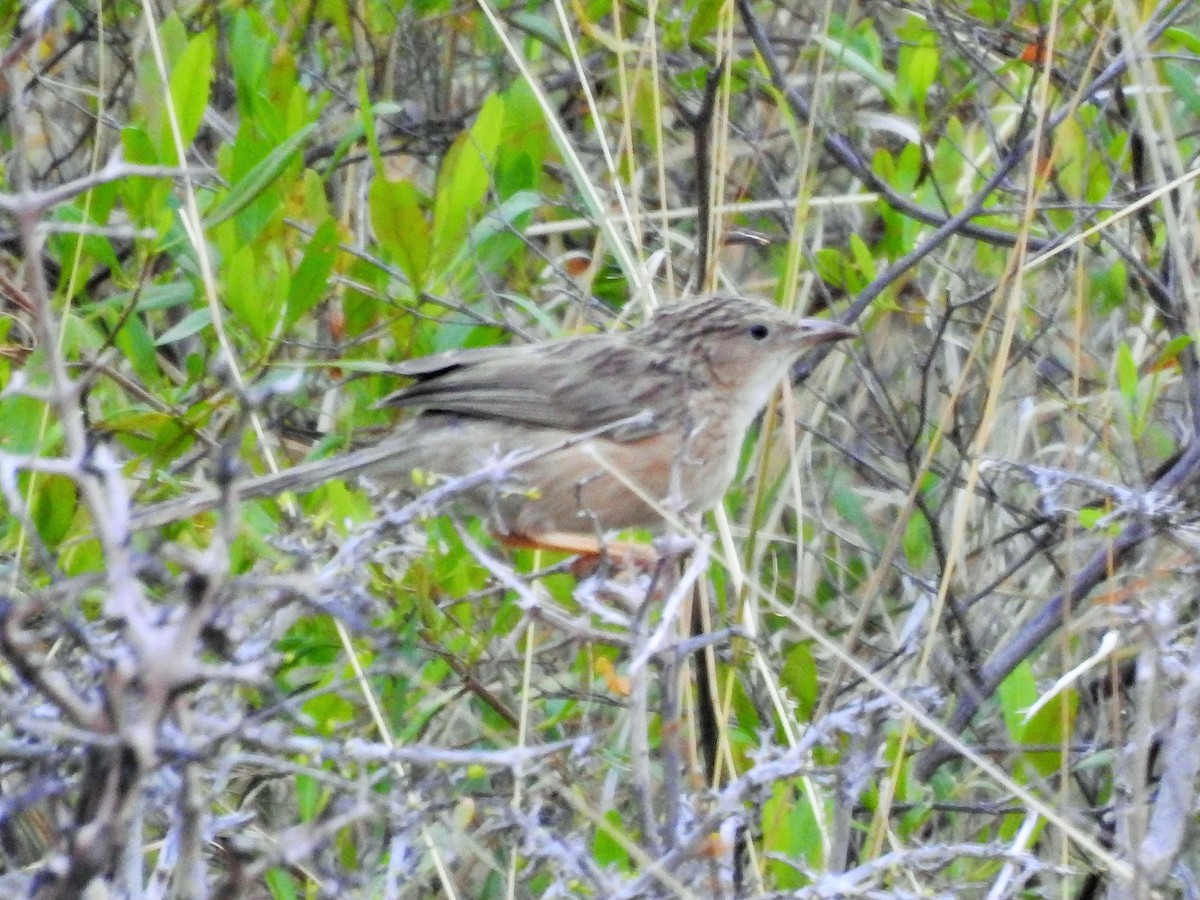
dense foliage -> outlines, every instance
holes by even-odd
[[[1186,1],[1045,2],[571,4],[391,2],[0,3],[0,573],[0,896],[425,897],[1146,896],[1194,890],[1200,645],[1195,636],[1200,409],[1197,167],[1200,108],[1200,10]],[[332,479],[311,492],[237,502],[245,477],[335,455],[386,433],[396,416],[375,403],[401,384],[388,365],[426,353],[626,327],[656,307],[712,290],[758,295],[805,314],[856,322],[862,337],[802,366],[756,426],[724,507],[697,525],[691,551],[653,575],[603,569],[585,578],[564,557],[500,546],[482,528],[356,480]],[[140,510],[215,483],[218,508],[142,529]]]

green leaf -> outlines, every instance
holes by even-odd
[[[312,776],[305,773],[298,773],[295,777],[295,790],[300,821],[306,823],[312,822],[320,811],[322,791],[318,780]]]
[[[1175,27],[1167,29],[1164,33],[1164,40],[1177,42],[1189,53],[1193,55],[1200,55],[1200,35],[1190,32],[1183,28]]]
[[[866,283],[874,279],[876,275],[876,270],[874,260],[870,250],[863,239],[856,233],[852,232],[850,236],[850,247],[854,257],[857,270],[862,279],[856,289],[861,287]]]
[[[1182,351],[1192,343],[1192,337],[1188,335],[1181,335],[1168,342],[1156,357],[1150,369],[1155,371],[1166,368],[1175,362]]]
[[[555,337],[562,336],[562,322],[534,299],[520,294],[508,292],[503,292],[498,295],[536,322],[539,330],[550,336]]]
[[[211,228],[229,219],[252,202],[277,179],[316,127],[316,123],[311,123],[292,135],[267,155],[233,186],[205,217],[204,223],[206,228]]]
[[[1003,718],[1010,735],[1015,741],[1020,741],[1023,728],[1023,720],[1025,713],[1037,700],[1037,688],[1032,669],[1027,662],[1022,662],[1002,681],[997,690],[997,695],[1000,701]]]
[[[155,342],[155,346],[163,346],[196,334],[211,324],[211,315],[207,306],[192,311],[175,325],[159,336]]]
[[[1061,123],[1054,133],[1057,167],[1057,180],[1072,198],[1080,198],[1085,190],[1084,176],[1090,153],[1088,147],[1089,135],[1077,117],[1069,117]]]
[[[351,703],[339,695],[331,693],[316,694],[302,704],[303,713],[310,717],[321,734],[332,735],[343,725],[354,721],[355,709]]]
[[[42,446],[45,407],[40,401],[32,397],[17,393],[0,396],[0,418],[4,423],[4,428],[0,430],[0,447],[11,453],[27,454]],[[35,354],[31,359],[34,363],[40,358]]]
[[[272,264],[268,259],[259,257],[254,248],[247,245],[235,252],[224,267],[223,297],[226,305],[249,329],[259,340],[265,340],[271,336],[280,319],[286,295],[281,296],[273,273],[266,268]]]
[[[148,331],[143,317],[137,315],[125,317],[113,338],[114,343],[142,378],[151,383],[160,375],[159,363],[152,338]]]
[[[158,55],[146,45],[138,58],[137,89],[136,96],[139,104],[137,120],[153,141],[155,157],[165,162],[177,160],[167,114],[167,105],[173,103],[169,85],[163,83],[158,63]],[[172,12],[159,23],[155,38],[166,66],[166,74],[169,79],[171,65],[181,57],[188,44],[188,32],[177,12]]]
[[[1022,746],[1051,747],[1059,745],[1073,724],[1079,696],[1073,691],[1062,691],[1051,699],[1026,721],[1027,712],[1040,698],[1032,668],[1028,662],[1022,662],[999,686],[997,693],[1000,700],[1005,724],[1014,742]],[[1059,768],[1062,754],[1052,750],[1037,750],[1026,754],[1024,760],[1043,777]]]
[[[895,175],[892,181],[893,187],[902,194],[907,194],[914,191],[919,181],[924,163],[923,149],[917,144],[907,143],[900,151],[896,160]]]
[[[230,51],[228,55],[228,62],[232,69],[236,89],[238,110],[244,115],[257,112],[259,107],[269,107],[269,104],[259,102],[265,92],[266,75],[271,65],[271,42],[266,35],[266,26],[259,11],[251,7],[243,7],[237,11],[230,29]]]
[[[1164,65],[1165,78],[1172,89],[1176,98],[1184,104],[1190,114],[1194,116],[1200,115],[1200,93],[1197,89],[1192,66],[1173,61],[1167,61]]]
[[[593,857],[596,863],[603,867],[613,866],[620,871],[630,871],[630,858],[622,843],[614,836],[628,833],[621,820],[619,812],[615,810],[609,810],[604,815],[602,821],[598,823],[593,841]]]
[[[836,288],[847,289],[847,269],[845,257],[840,250],[830,247],[818,249],[814,256],[816,271],[821,280]]]
[[[298,886],[290,873],[285,868],[271,868],[266,873],[264,878],[273,900],[299,900],[300,895]]]
[[[377,176],[371,184],[368,199],[372,227],[379,242],[392,253],[414,289],[419,292],[426,286],[431,250],[430,229],[421,207],[419,191],[408,181],[389,182]]]
[[[194,285],[186,281],[181,281],[158,285],[150,285],[144,289],[138,299],[137,308],[139,312],[146,312],[170,308],[185,303],[190,303],[194,300],[196,293]],[[128,294],[117,295],[117,299],[128,297]]]
[[[291,326],[316,305],[326,293],[328,280],[335,264],[339,244],[336,222],[327,218],[315,231],[307,246],[303,257],[292,278],[287,298],[285,326]]]
[[[1116,374],[1119,391],[1128,403],[1133,404],[1136,400],[1139,371],[1130,347],[1126,342],[1122,341],[1117,348]]]
[[[452,267],[456,267],[467,258],[475,257],[483,264],[490,265],[496,261],[484,258],[487,242],[501,234],[514,237],[522,231],[521,219],[528,221],[529,214],[541,204],[541,198],[531,191],[521,191],[504,201],[482,218],[472,229]]]
[[[1021,735],[1021,743],[1034,747],[1051,747],[1062,746],[1071,735],[1079,702],[1078,692],[1064,688],[1051,698],[1024,723]],[[1042,777],[1048,777],[1061,767],[1062,754],[1055,750],[1038,750],[1026,753],[1025,759]]]
[[[526,34],[541,41],[558,52],[565,55],[566,51],[561,32],[556,23],[550,17],[527,10],[518,10],[511,13],[513,24]]]
[[[788,649],[780,673],[780,679],[797,705],[796,716],[799,721],[808,721],[816,707],[819,690],[818,670],[811,643],[803,641],[793,645]]]
[[[460,254],[462,241],[467,237],[469,221],[487,194],[490,183],[490,173],[495,157],[504,116],[504,101],[500,95],[492,95],[484,103],[470,132],[457,139],[445,159],[438,181],[434,210],[432,240],[435,271],[440,272]]]
[[[243,246],[229,257],[223,268],[224,281],[222,293],[225,304],[243,324],[247,325],[252,333],[259,339],[265,338],[270,331],[265,327],[263,316],[256,315],[258,309],[256,298],[258,278],[257,265],[257,258],[253,249],[249,246]]]
[[[157,229],[162,227],[162,219],[166,202],[171,186],[168,180],[145,177],[130,177],[120,181],[120,196],[136,223],[140,225],[151,224]],[[124,157],[131,163],[151,165],[159,164],[161,160],[147,132],[141,127],[129,126],[121,130],[121,140]],[[167,217],[171,218],[168,210]]]
[[[535,191],[540,167],[535,163],[532,156],[527,153],[514,154],[506,153],[499,162],[495,177],[498,196],[506,200],[521,192]]]
[[[33,509],[33,519],[41,539],[49,546],[54,547],[65,537],[75,516],[78,495],[74,481],[64,476],[58,475],[40,476],[37,483],[38,488]]]
[[[903,546],[906,559],[914,569],[918,569],[925,565],[932,553],[933,547],[932,531],[926,518],[914,510],[908,521],[903,540]]]
[[[213,49],[211,36],[207,32],[199,35],[189,42],[170,72],[170,95],[174,108],[183,149],[191,144],[199,128],[204,111],[208,103],[211,83],[213,78]],[[163,136],[164,160],[169,164],[179,164],[175,143],[169,131]]]
[[[548,128],[543,111],[527,82],[522,80],[513,84],[504,94],[504,121],[494,174],[496,193],[504,200],[521,190],[538,190],[539,184],[551,144]]]
[[[61,258],[66,258],[78,251],[82,252],[81,262],[84,269],[89,265],[85,258],[89,256],[101,263],[110,270],[119,271],[122,265],[110,241],[101,234],[87,234],[85,229],[83,233],[75,233],[51,234],[52,245]],[[62,205],[52,212],[52,219],[57,222],[67,222],[73,225],[83,224],[83,208],[75,205]],[[104,222],[93,217],[90,224],[104,226]],[[116,184],[109,184],[104,189],[115,188]]]
[[[718,24],[720,12],[725,6],[724,0],[698,0],[690,5],[692,15],[687,34],[689,42],[706,39],[714,32]]]
[[[818,864],[822,856],[821,833],[812,809],[799,781],[780,779],[773,783],[771,796],[761,805],[761,833],[765,853],[778,859],[769,859],[767,865],[778,888],[795,889],[806,883],[804,877],[790,861],[798,861],[813,865]]]
[[[858,74],[879,90],[891,101],[895,101],[896,84],[893,76],[848,44],[836,38],[819,34],[810,35],[809,39],[825,48],[830,57],[840,65]]]
[[[918,109],[924,114],[926,97],[937,76],[939,65],[939,57],[936,47],[931,43],[923,43],[913,49],[909,56],[905,82]]]

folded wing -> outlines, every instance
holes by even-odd
[[[417,382],[386,397],[380,405],[421,407],[428,411],[504,420],[566,431],[582,431],[598,428],[652,410],[663,410],[662,396],[679,390],[679,375],[666,366],[661,371],[644,371],[644,351],[614,339],[614,335],[587,335],[563,341],[515,347],[501,347],[458,350],[404,362],[396,371],[415,378]],[[608,435],[619,441],[639,440],[657,433],[662,429],[661,414],[648,422],[619,426]]]

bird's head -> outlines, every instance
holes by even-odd
[[[685,355],[689,363],[698,367],[702,377],[736,395],[740,404],[756,412],[764,406],[773,390],[799,358],[816,346],[854,336],[855,330],[835,322],[794,316],[762,300],[732,296],[712,296],[695,302],[667,308],[657,314],[645,327],[645,337],[662,351]]]

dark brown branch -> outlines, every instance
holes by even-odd
[[[1006,645],[996,652],[983,668],[975,690],[961,697],[945,727],[952,732],[960,732],[970,723],[983,702],[1016,667],[1061,626],[1068,608],[1085,605],[1092,590],[1105,581],[1131,556],[1134,550],[1159,530],[1153,524],[1140,519],[1125,528],[1112,543],[1100,548],[1064,589],[1049,599]],[[1151,486],[1150,490],[1162,494],[1173,494],[1200,475],[1200,442],[1194,441],[1167,472]],[[955,752],[948,744],[938,743],[918,757],[915,769],[918,778],[927,779],[941,764],[954,756]]]

